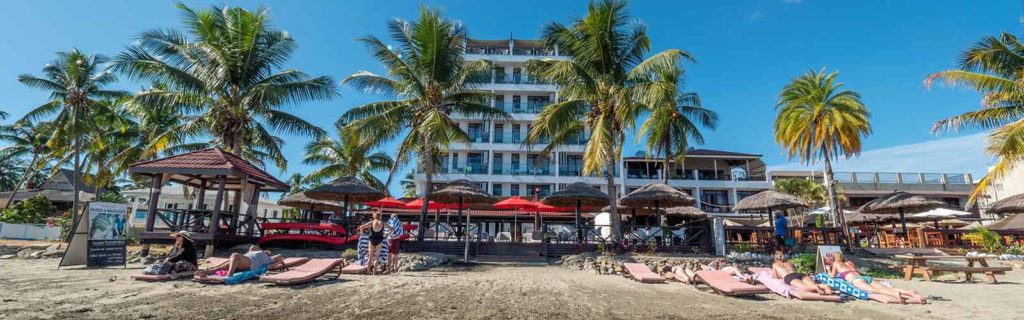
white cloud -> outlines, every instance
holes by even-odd
[[[763,16],[762,12],[758,11],[754,11],[756,12],[751,13],[748,18],[748,21],[752,22],[759,19]]]
[[[842,159],[832,165],[835,171],[902,172],[947,173],[971,173],[974,177],[979,178],[987,173],[987,168],[994,163],[993,159],[984,153],[987,133],[978,133],[964,136],[938,139],[922,142],[865,151],[858,158]],[[812,166],[804,166],[798,163],[790,163],[770,166],[768,170],[822,170],[823,166],[820,162]]]

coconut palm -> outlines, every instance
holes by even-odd
[[[306,155],[302,163],[320,167],[309,174],[304,180],[310,183],[317,184],[325,180],[348,176],[353,176],[373,187],[380,190],[387,189],[386,185],[373,174],[377,173],[386,172],[394,166],[394,160],[384,152],[379,151],[375,152],[369,147],[358,143],[346,134],[339,134],[339,139],[333,139],[324,137],[312,142],[306,146]],[[338,132],[345,132],[341,127]]]
[[[214,144],[241,156],[251,149],[253,153],[264,154],[282,169],[286,169],[286,160],[280,149],[283,142],[275,133],[283,133],[311,137],[323,136],[322,129],[284,110],[285,106],[304,102],[328,100],[337,95],[334,81],[327,76],[312,77],[298,70],[282,68],[296,48],[296,43],[287,32],[272,28],[266,7],[251,11],[236,7],[216,7],[205,10],[195,10],[178,3],[184,17],[183,22],[190,34],[186,35],[176,30],[153,30],[143,33],[137,41],[116,57],[113,68],[131,78],[162,83],[166,87],[156,87],[138,92],[133,100],[142,105],[179,108],[186,117],[179,131],[191,136],[204,131],[214,138]]]
[[[412,198],[416,197],[416,193],[415,172],[411,170],[409,170],[400,182],[403,192],[403,197],[408,198]]]
[[[74,189],[73,202],[73,219],[77,213],[80,184],[77,180],[81,171],[81,136],[95,123],[80,120],[91,118],[97,100],[116,99],[127,94],[122,91],[106,89],[105,87],[117,81],[117,77],[103,67],[109,59],[101,55],[89,55],[74,49],[67,52],[57,52],[57,59],[43,67],[43,77],[27,74],[19,75],[18,81],[25,85],[49,92],[49,101],[30,111],[23,117],[21,121],[38,121],[45,117],[56,116],[51,122],[59,124],[53,131],[47,145],[54,150],[70,145],[74,146],[64,154],[72,154],[74,176],[72,184]]]
[[[986,153],[998,158],[998,162],[993,166],[991,171],[974,186],[969,202],[973,203],[993,182],[1005,178],[1010,171],[1024,162],[1024,73],[1024,45],[1012,34],[1002,33],[998,36],[986,36],[962,53],[958,62],[958,69],[946,70],[930,75],[925,81],[925,85],[930,87],[936,79],[950,86],[968,88],[984,94],[980,110],[970,111],[936,122],[933,127],[934,132],[956,131],[967,128],[976,128],[993,131],[989,134]]]
[[[399,164],[406,163],[414,154],[425,174],[428,189],[423,196],[428,199],[439,154],[446,151],[450,144],[456,142],[469,143],[469,137],[450,116],[454,113],[480,118],[509,118],[508,113],[487,105],[488,93],[476,91],[473,79],[489,72],[491,63],[484,61],[464,61],[466,31],[460,23],[444,18],[440,11],[421,7],[418,20],[411,22],[396,18],[387,23],[394,49],[375,36],[370,35],[359,40],[387,70],[387,75],[379,75],[366,71],[360,71],[346,78],[342,83],[367,92],[381,95],[392,100],[369,103],[349,110],[339,120],[354,138],[360,141],[372,141],[378,145],[396,139],[402,140],[395,155],[395,165],[390,169],[385,185],[389,185]],[[423,236],[426,226],[427,200],[421,210],[419,238]]]
[[[23,158],[27,157],[31,159],[24,165],[23,171],[6,202],[4,209],[9,208],[19,189],[45,165],[50,157],[50,149],[47,144],[48,140],[54,129],[55,125],[49,122],[34,123],[26,120],[10,125],[0,126],[0,140],[11,145],[0,150],[0,154]]]
[[[665,50],[645,59],[651,47],[644,24],[631,20],[624,1],[602,0],[590,2],[586,16],[575,20],[569,25],[553,22],[544,29],[543,38],[548,46],[558,48],[570,57],[566,59],[546,59],[532,60],[525,63],[527,71],[538,78],[559,85],[559,101],[547,106],[539,113],[525,142],[530,145],[549,138],[551,142],[541,153],[547,154],[566,142],[582,135],[590,128],[590,137],[584,150],[583,174],[604,174],[607,178],[613,237],[619,237],[621,221],[617,211],[614,177],[615,165],[621,154],[625,133],[634,128],[636,118],[645,111],[645,106],[636,98],[645,95],[636,89],[645,87],[636,84],[651,79],[651,72],[678,66],[682,59],[691,59],[688,53],[675,49]]]
[[[699,145],[705,142],[699,127],[704,127],[712,130],[717,126],[718,114],[712,110],[703,107],[698,94],[694,92],[686,92],[682,90],[683,69],[677,65],[664,69],[657,69],[651,72],[651,79],[640,82],[636,91],[644,95],[640,99],[650,110],[649,116],[640,127],[640,136],[646,137],[646,147],[650,154],[664,154],[662,183],[668,184],[669,174],[675,171],[670,166],[672,161],[681,164],[685,161],[686,152],[692,142]]]
[[[843,157],[848,158],[859,154],[862,148],[861,139],[871,133],[870,114],[857,92],[843,89],[843,84],[835,81],[839,72],[826,73],[823,67],[819,72],[812,70],[792,80],[779,95],[780,99],[775,108],[778,112],[774,125],[775,139],[782,147],[790,159],[799,158],[802,164],[815,164],[819,159],[824,161],[824,176],[829,206],[835,218],[849,240],[845,219],[840,209],[834,183],[831,161]]]

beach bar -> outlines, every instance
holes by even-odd
[[[132,164],[129,171],[132,175],[148,177],[152,182],[144,231],[139,233],[140,242],[145,245],[171,242],[170,233],[184,230],[192,232],[196,241],[205,244],[207,256],[211,254],[214,246],[220,244],[254,243],[263,234],[258,230],[257,217],[258,200],[261,192],[283,192],[288,190],[289,186],[261,169],[238,156],[218,148],[213,148]],[[185,209],[158,208],[161,190],[171,182],[195,188],[195,205]],[[206,199],[207,189],[217,190],[213,199]],[[156,219],[161,219],[162,228],[156,228]]]

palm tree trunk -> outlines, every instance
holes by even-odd
[[[72,117],[72,130],[71,135],[74,140],[73,142],[74,146],[74,158],[72,184],[73,182],[73,200],[72,213],[71,217],[74,225],[78,218],[80,182],[79,179],[81,167],[80,166],[80,140],[77,134],[78,128],[78,110],[81,106],[73,106]]]
[[[609,215],[610,213],[609,221],[610,219],[611,236],[613,241],[618,241],[621,237],[621,218],[617,211],[617,191],[615,187],[614,175],[616,165],[614,152],[610,152],[606,163],[607,171],[606,175],[607,179],[608,195],[610,206]]]
[[[427,217],[429,210],[429,195],[432,190],[433,172],[434,166],[433,159],[433,154],[428,147],[424,147],[425,151],[425,171],[426,176],[425,185],[425,189],[423,193],[423,202],[420,215],[418,229],[417,241],[423,241],[425,237],[425,233],[427,230]],[[424,156],[422,153],[420,156]]]
[[[833,174],[831,163],[831,154],[827,148],[824,153],[824,159],[825,168],[824,177],[828,198],[829,207],[833,213],[834,217],[834,223],[840,227],[843,236],[847,243],[848,248],[852,248],[852,241],[848,231],[845,215],[839,203],[835,192]]]
[[[8,209],[10,206],[19,190],[32,172],[38,157],[38,153],[34,152],[31,160],[29,164],[25,169],[18,183],[15,187],[11,194],[8,198],[5,204],[4,209]]]
[[[663,167],[662,171],[663,175],[662,179],[664,184],[668,185],[669,176],[670,172],[669,168],[670,164],[670,159],[672,155],[671,148],[670,150],[671,144],[671,134],[665,138],[665,144],[664,148],[665,152],[663,163]]]

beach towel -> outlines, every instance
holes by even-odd
[[[261,269],[243,271],[234,273],[232,276],[226,277],[217,277],[225,284],[232,285],[236,284],[252,279],[258,278],[262,275],[268,271],[266,267],[259,268]],[[217,276],[212,276],[209,278],[213,278]]]
[[[766,286],[772,292],[787,298],[792,298],[790,291],[793,287],[783,282],[783,279],[772,278],[770,269],[765,268],[762,270],[758,270],[754,275],[754,280]],[[754,271],[755,268],[750,268],[750,271]]]
[[[813,278],[814,282],[825,284],[831,287],[835,290],[842,293],[861,300],[869,300],[869,295],[867,292],[857,288],[843,279],[830,277],[824,273],[818,273]]]
[[[369,250],[370,241],[369,240],[369,231],[365,231],[360,234],[358,245],[357,243],[357,263],[362,266],[366,266],[368,264]],[[381,246],[381,250],[379,262],[380,265],[385,265],[387,261],[388,253],[388,248],[389,246],[388,241],[383,241]]]
[[[398,238],[405,234],[405,231],[401,222],[397,217],[392,217],[388,222],[388,226],[393,230],[388,238]]]

